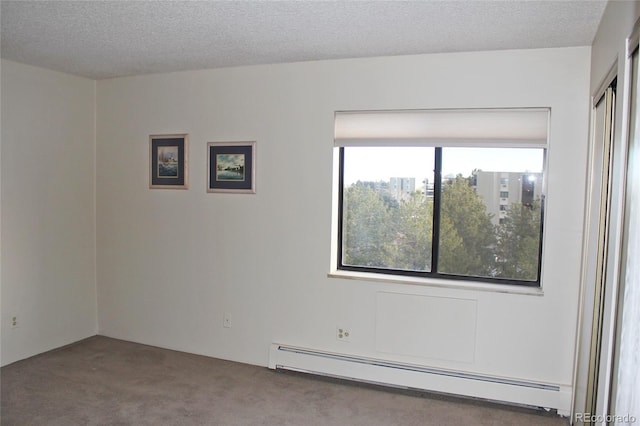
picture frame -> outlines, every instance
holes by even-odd
[[[207,147],[207,193],[235,193],[256,194],[256,141],[246,141],[244,142],[208,142]]]
[[[163,135],[150,135],[149,138],[149,189],[188,189],[188,164],[189,142],[188,134],[165,134]]]

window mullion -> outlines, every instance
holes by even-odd
[[[436,147],[434,151],[435,158],[434,161],[434,194],[432,234],[432,248],[431,273],[438,273],[439,238],[440,234],[440,212],[441,202],[442,180],[442,148]]]
[[[344,154],[344,146],[339,149],[339,165],[338,188],[338,230],[337,228],[338,237],[337,267],[339,268],[343,266],[344,236],[344,204]]]

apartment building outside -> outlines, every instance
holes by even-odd
[[[477,194],[481,196],[487,207],[487,213],[492,214],[492,222],[496,225],[500,224],[506,216],[510,205],[514,203],[520,203],[524,205],[529,205],[541,197],[542,181],[542,173],[502,172],[492,172],[478,171],[475,175],[475,187]]]
[[[416,190],[415,178],[403,177],[391,177],[389,181],[389,187],[388,189],[390,193],[396,200],[401,201],[405,201],[409,200],[411,196]]]

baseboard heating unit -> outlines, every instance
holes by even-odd
[[[557,410],[558,414],[568,416],[571,406],[571,386],[512,379],[422,366],[418,365],[323,351],[273,343],[270,348],[269,368],[296,371],[375,384],[418,390],[439,392]]]

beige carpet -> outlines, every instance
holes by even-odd
[[[96,336],[73,345],[6,366],[1,369],[1,425],[8,425],[239,425],[360,425],[364,426],[415,425],[425,426],[470,425],[557,426],[568,424],[568,420],[551,414],[479,401],[397,390],[294,373],[275,372],[265,368],[167,350]]]

